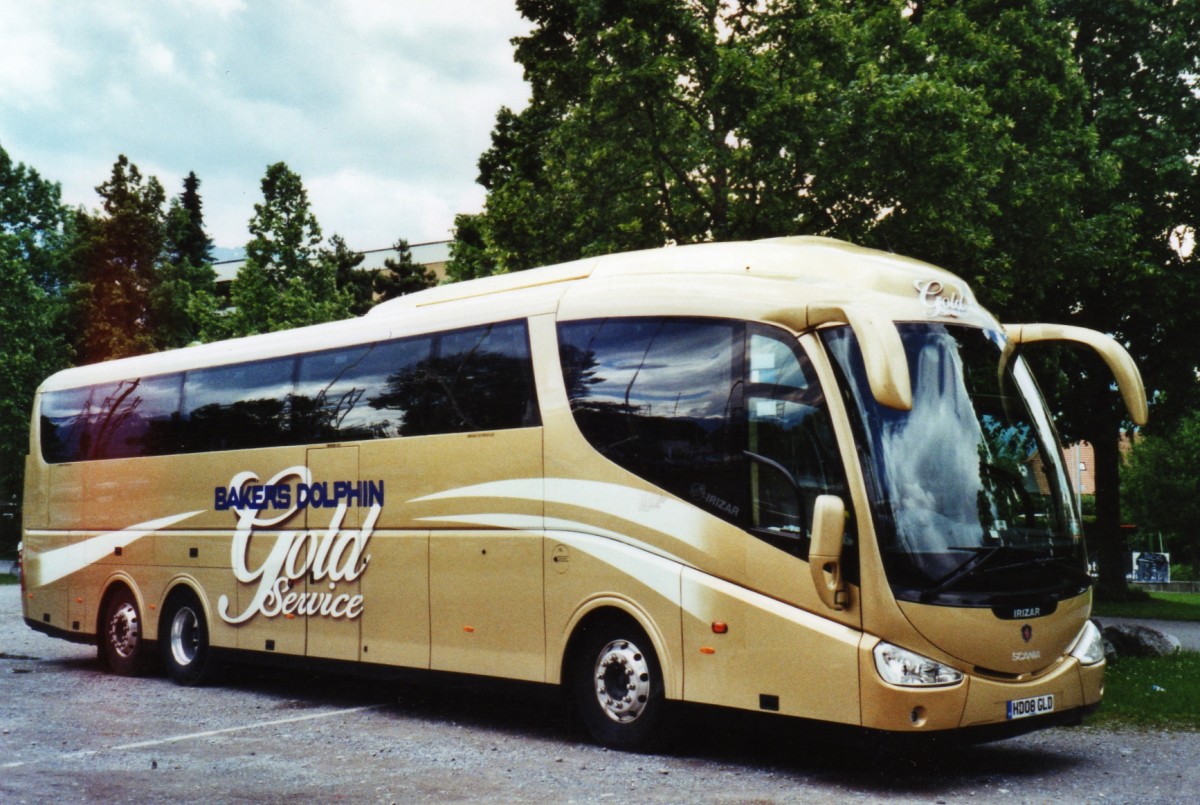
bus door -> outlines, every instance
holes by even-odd
[[[477,439],[470,433],[421,439],[413,456],[419,466],[437,467],[440,456],[456,456],[456,462],[442,462],[441,479],[452,491],[433,495],[426,505],[434,527],[429,536],[429,570],[431,662],[432,669],[540,681],[545,677],[545,621],[543,597],[543,558],[541,454],[541,428],[498,431]],[[465,488],[450,482],[465,481]]]

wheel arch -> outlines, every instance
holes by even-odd
[[[119,571],[108,578],[104,583],[98,597],[93,619],[97,645],[101,644],[104,638],[104,619],[105,611],[112,596],[122,589],[126,590],[133,598],[141,619],[145,624],[150,610],[140,588],[129,574],[123,571]],[[145,634],[151,630],[143,629],[142,640],[154,640]]]
[[[198,604],[207,623],[212,623],[212,615],[207,598],[198,582],[189,576],[178,576],[168,581],[164,588],[159,607],[159,611],[165,611],[172,599],[184,595],[190,595]],[[169,627],[165,620],[160,618],[156,630],[157,639],[163,639],[162,630]]]
[[[634,602],[614,596],[603,596],[589,600],[579,607],[568,622],[564,632],[569,635],[565,643],[557,666],[558,680],[551,680],[566,688],[571,683],[571,670],[579,659],[579,650],[583,636],[589,628],[600,624],[631,623],[641,630],[647,637],[655,654],[663,681],[665,699],[682,699],[682,683],[681,670],[675,661],[676,653],[671,650],[668,639],[651,616]]]

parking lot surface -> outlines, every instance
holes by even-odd
[[[682,734],[669,753],[638,755],[601,750],[568,725],[554,697],[521,687],[371,682],[347,675],[250,668],[229,669],[215,687],[179,688],[163,677],[119,678],[103,672],[92,649],[36,634],[20,621],[18,588],[0,586],[0,803],[313,801],[394,802],[878,802],[1185,802],[1200,790],[1200,733],[1111,732],[1090,727],[1050,730],[979,747],[959,746],[952,740],[932,748],[846,744],[779,718],[734,719],[712,712],[682,714]]]

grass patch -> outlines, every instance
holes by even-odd
[[[16,585],[18,581],[17,577],[12,575],[6,574],[0,574],[0,586],[9,585]]]
[[[1093,608],[1093,615],[1102,619],[1106,616],[1183,621],[1200,621],[1200,593],[1167,593],[1151,592],[1147,601],[1095,601]]]
[[[1104,700],[1101,709],[1088,723],[1099,726],[1128,726],[1144,728],[1167,728],[1200,730],[1200,653],[1186,651],[1167,657],[1141,658],[1122,658],[1107,667]]]

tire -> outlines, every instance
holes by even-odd
[[[661,746],[665,739],[665,703],[661,669],[652,645],[645,632],[630,620],[616,619],[589,624],[581,635],[572,668],[572,686],[573,698],[581,719],[594,739],[603,746],[627,751],[649,751]]]
[[[169,676],[178,684],[188,686],[201,685],[210,680],[212,673],[212,660],[205,614],[196,597],[190,590],[181,589],[170,596],[164,609],[160,627],[159,642],[161,661]]]
[[[135,598],[128,588],[121,586],[114,589],[107,598],[102,611],[98,652],[100,658],[112,673],[121,676],[136,676],[144,669],[145,645],[142,617]]]

